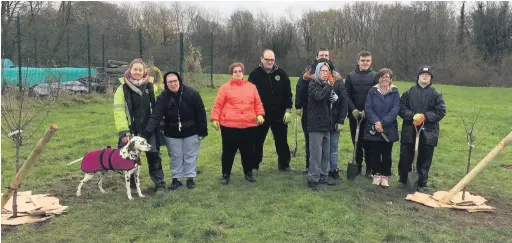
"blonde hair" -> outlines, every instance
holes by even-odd
[[[136,58],[132,60],[129,65],[129,70],[131,70],[134,64],[139,63],[143,65],[143,70],[145,75],[146,73],[147,66],[146,63],[140,58]]]

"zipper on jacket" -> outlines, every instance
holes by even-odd
[[[272,82],[270,76],[270,74],[267,74],[267,75],[271,89],[271,94],[273,95],[274,93],[273,90],[274,92]]]

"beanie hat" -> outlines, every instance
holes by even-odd
[[[417,74],[417,79],[419,79],[419,77],[422,73],[426,73],[430,74],[432,80],[434,78],[432,70],[430,66],[424,66],[420,67],[417,71],[416,76]]]

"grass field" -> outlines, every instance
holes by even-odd
[[[489,205],[497,207],[496,213],[474,213],[428,208],[405,200],[406,192],[398,187],[397,176],[392,176],[390,188],[384,189],[372,186],[370,180],[361,177],[352,182],[345,181],[346,163],[351,160],[352,150],[347,123],[340,139],[339,158],[343,179],[340,185],[313,192],[307,188],[307,177],[299,172],[305,167],[304,140],[299,126],[299,144],[297,157],[292,157],[291,166],[297,168],[297,172],[279,172],[276,167],[277,159],[271,135],[267,138],[261,170],[254,185],[244,181],[238,154],[235,162],[231,183],[225,187],[219,184],[221,147],[220,133],[209,126],[209,135],[201,144],[198,167],[202,172],[197,178],[197,187],[193,190],[182,188],[175,192],[158,196],[149,191],[152,186],[144,162],[142,177],[143,191],[149,197],[128,202],[121,176],[111,172],[103,186],[108,194],[101,194],[94,180],[84,186],[81,199],[75,197],[76,187],[83,176],[77,164],[70,166],[65,165],[92,149],[116,144],[117,139],[113,121],[111,97],[91,96],[75,96],[66,103],[56,106],[40,133],[51,123],[58,123],[59,129],[22,186],[22,190],[31,190],[35,193],[50,193],[60,198],[61,204],[69,206],[69,213],[45,223],[18,227],[2,227],[2,240],[6,242],[512,242],[512,148],[505,149],[469,186],[470,191],[486,197]],[[512,129],[512,88],[478,88],[435,85],[443,93],[448,109],[446,117],[441,121],[441,135],[431,170],[430,184],[437,190],[448,190],[462,178],[465,172],[467,153],[467,145],[459,111],[471,116],[474,106],[483,106],[485,115],[495,114],[483,130],[473,155],[474,164],[484,157]],[[14,176],[15,147],[7,139],[2,139],[2,190]],[[216,93],[214,89],[203,88],[199,90],[204,100],[209,115]],[[164,148],[163,155],[166,182],[170,182],[169,159]],[[397,174],[399,144],[394,144],[393,173]],[[27,143],[22,154],[25,159],[36,143],[35,139]],[[288,130],[290,148],[294,147],[294,123]],[[412,83],[395,82],[402,94]],[[217,75],[216,83],[227,81],[228,76]]]

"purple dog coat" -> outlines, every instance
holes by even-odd
[[[131,160],[125,159],[121,157],[119,149],[105,148],[107,149],[100,149],[89,152],[85,155],[82,161],[81,168],[84,173],[92,173],[104,170],[129,170],[135,168],[135,162]]]

